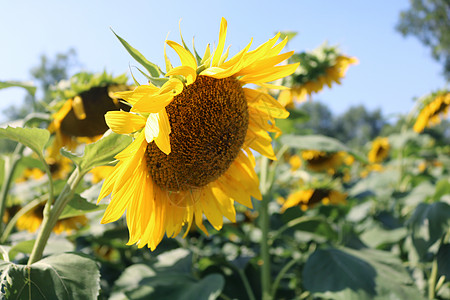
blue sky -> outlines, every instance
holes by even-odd
[[[298,31],[299,35],[289,43],[289,50],[301,51],[314,49],[325,41],[332,45],[338,44],[345,54],[358,57],[360,63],[356,66],[351,66],[342,85],[328,89],[314,97],[327,105],[334,113],[341,113],[353,105],[363,104],[370,109],[381,108],[385,115],[406,114],[412,107],[414,98],[445,86],[445,81],[440,74],[441,66],[431,59],[429,50],[412,37],[404,39],[394,28],[399,19],[399,12],[409,6],[408,0],[349,1],[282,1],[237,1],[233,0],[223,1],[85,1],[29,0],[29,1],[3,1],[0,13],[0,23],[2,43],[0,50],[0,80],[30,80],[29,70],[38,64],[40,55],[45,54],[51,58],[57,53],[65,52],[73,47],[84,70],[94,72],[108,71],[116,75],[129,72],[129,65],[136,65],[111,32],[110,27],[153,62],[163,66],[163,43],[169,31],[169,39],[179,41],[178,23],[182,18],[181,29],[186,42],[195,36],[196,48],[202,53],[207,43],[217,43],[220,19],[223,15],[228,21],[227,45],[231,45],[231,52],[236,53],[254,37],[253,48],[271,38],[277,31],[284,30]],[[26,93],[17,88],[0,90],[0,113],[12,103],[20,104]],[[170,54],[176,65],[175,53]],[[5,117],[0,114],[0,123]]]

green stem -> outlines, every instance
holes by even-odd
[[[43,252],[49,238],[52,230],[56,223],[64,208],[69,202],[72,198],[74,191],[76,187],[83,177],[85,173],[80,173],[78,166],[71,175],[68,180],[60,195],[56,200],[54,205],[49,214],[44,214],[43,221],[39,233],[28,261],[28,266],[36,262],[42,258]],[[48,201],[46,205],[49,205]]]
[[[435,258],[432,263],[432,268],[429,280],[428,281],[428,299],[433,300],[431,299],[435,299],[436,285],[437,276],[438,268],[437,259]]]
[[[272,288],[272,298],[275,299],[276,293],[280,282],[288,270],[298,262],[299,260],[300,259],[297,258],[293,259],[289,262],[281,269],[274,282]]]
[[[250,300],[254,300],[256,299],[253,292],[248,280],[248,279],[244,271],[245,270],[239,269],[241,268],[236,268],[239,275],[244,285],[246,291]]]
[[[262,262],[261,271],[261,277],[262,299],[265,300],[271,300],[271,272],[270,257],[268,241],[268,235],[270,226],[269,222],[270,223],[268,207],[270,199],[269,193],[270,187],[267,180],[268,163],[268,159],[265,157],[261,157],[261,185],[262,199],[259,208],[259,226],[261,230],[262,234],[260,244],[261,258]]]
[[[5,177],[2,185],[0,203],[0,234],[4,233],[3,232],[3,221],[2,223],[4,213],[6,206],[6,202],[8,193],[11,185],[14,172],[17,165],[22,156],[22,153],[25,147],[25,146],[19,143],[16,147],[12,157],[5,159],[5,163],[4,170]]]

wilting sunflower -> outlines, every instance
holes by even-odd
[[[321,172],[326,171],[331,174],[334,174],[335,170],[339,167],[344,163],[352,164],[354,160],[348,158],[349,155],[345,152],[342,151],[338,152],[327,152],[315,150],[305,150],[301,152],[302,159],[306,162],[306,167],[311,170],[317,172]]]
[[[40,226],[42,222],[43,218],[43,211],[46,203],[41,203],[43,204],[38,205],[20,217],[17,221],[16,225],[17,229],[22,230],[26,230],[30,232],[36,232]],[[78,216],[70,217],[58,220],[53,230],[56,234],[61,234],[63,231],[69,234],[75,230],[77,230],[83,226],[87,224],[88,220],[84,215]]]
[[[218,45],[212,54],[208,44],[203,58],[197,58],[184,46],[172,41],[165,42],[180,56],[181,66],[173,68],[165,52],[167,80],[160,88],[151,84],[138,86],[134,91],[116,93],[132,105],[130,112],[119,111],[106,113],[106,122],[113,131],[120,134],[134,134],[135,140],[124,150],[115,157],[119,160],[113,172],[104,182],[98,201],[111,194],[111,199],[101,223],[112,222],[120,218],[125,211],[130,235],[129,244],[136,244],[155,249],[165,234],[171,238],[179,234],[183,226],[187,225],[186,233],[193,222],[203,231],[208,233],[202,222],[204,214],[215,229],[221,229],[224,216],[235,223],[235,201],[252,208],[251,196],[261,200],[257,175],[254,170],[255,160],[250,149],[255,150],[271,159],[276,159],[272,147],[269,132],[277,132],[274,118],[287,118],[288,112],[268,93],[242,86],[249,84],[275,88],[268,83],[293,73],[299,64],[279,65],[294,53],[279,54],[288,40],[276,44],[279,34],[253,51],[248,51],[252,43],[227,61],[228,51],[223,52],[228,23],[222,18]]]
[[[314,93],[320,92],[326,84],[330,89],[333,83],[341,84],[341,79],[345,77],[346,72],[350,65],[359,63],[355,57],[350,57],[340,54],[336,47],[330,47],[325,44],[309,53],[305,52],[293,55],[291,61],[302,61],[301,67],[289,78],[288,85],[292,89],[282,91],[278,99],[281,104],[288,107],[293,105],[294,101],[299,103],[304,101]]]
[[[299,190],[289,195],[287,199],[284,202],[280,212],[282,212],[291,207],[298,206],[304,211],[314,206],[319,203],[326,205],[333,204],[345,204],[347,195],[335,190],[327,188],[313,188],[309,189]]]
[[[422,132],[426,127],[430,127],[439,124],[443,118],[446,118],[448,114],[450,105],[450,92],[445,91],[439,93],[434,97],[425,100],[422,108],[417,118],[413,128],[418,133]]]
[[[75,74],[71,79],[69,88],[61,89],[55,91],[55,97],[62,99],[54,106],[59,109],[52,117],[52,121],[48,128],[50,132],[55,134],[54,140],[49,152],[50,158],[55,158],[59,156],[59,151],[63,147],[73,150],[81,143],[90,143],[99,139],[108,128],[104,120],[104,115],[107,111],[116,110],[129,110],[128,106],[120,102],[118,98],[114,96],[114,92],[127,90],[131,89],[126,84],[128,79],[124,75],[114,78],[106,73],[98,74],[83,73]]]
[[[370,163],[379,163],[383,161],[389,154],[390,146],[388,138],[384,137],[378,137],[372,142],[372,146],[368,154],[368,159]]]

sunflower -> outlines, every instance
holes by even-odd
[[[344,163],[349,163],[349,164],[353,163],[353,160],[348,158],[350,156],[346,154],[348,153],[342,151],[338,152],[327,152],[315,150],[305,150],[301,152],[302,159],[306,162],[307,168],[313,171],[317,172],[321,172],[326,171],[331,174],[334,174],[336,169]]]
[[[450,92],[445,91],[438,93],[435,97],[427,98],[424,102],[423,108],[421,109],[419,114],[413,127],[414,131],[419,133],[423,131],[426,127],[430,127],[439,124],[443,118],[446,118],[448,114],[450,105]]]
[[[378,137],[372,142],[372,146],[368,154],[368,159],[370,163],[379,163],[383,161],[389,154],[390,146],[388,138],[384,137]]]
[[[128,106],[120,102],[118,98],[114,96],[114,92],[131,89],[126,84],[127,76],[120,76],[115,78],[105,73],[95,75],[88,73],[79,73],[72,77],[70,83],[70,88],[58,90],[55,92],[55,97],[63,99],[54,106],[59,108],[57,112],[52,116],[52,121],[47,129],[56,135],[49,152],[50,158],[55,158],[59,156],[59,152],[62,146],[72,150],[82,143],[92,143],[99,139],[108,128],[104,120],[104,115],[107,111],[120,109],[127,110]]]
[[[294,101],[298,103],[305,101],[307,97],[322,90],[326,84],[330,89],[333,83],[341,84],[341,80],[345,75],[350,65],[358,63],[358,59],[354,57],[350,57],[340,54],[336,47],[330,47],[325,44],[316,49],[310,53],[302,52],[304,53],[295,54],[292,58],[293,61],[301,61],[302,65],[291,78],[291,82],[287,85],[292,89],[288,90],[281,91],[278,101],[284,106],[290,107],[293,106]]]
[[[326,205],[333,204],[333,205],[340,204],[345,204],[347,195],[335,190],[327,188],[311,188],[309,189],[299,190],[289,195],[286,201],[284,201],[281,211],[282,212],[291,207],[298,206],[304,211],[314,206],[319,203]]]
[[[272,147],[269,132],[278,132],[274,118],[286,118],[289,114],[272,96],[259,90],[242,86],[249,84],[274,88],[269,82],[282,78],[294,72],[299,64],[277,65],[291,56],[293,52],[279,54],[288,40],[276,44],[280,34],[250,52],[251,41],[244,49],[228,60],[228,50],[224,51],[227,23],[222,17],[217,48],[211,53],[209,44],[202,59],[193,55],[188,48],[173,41],[165,41],[179,56],[183,65],[173,68],[166,54],[166,82],[160,87],[151,84],[138,86],[135,90],[115,94],[132,104],[130,112],[118,111],[108,112],[105,117],[108,125],[114,132],[121,134],[134,134],[135,140],[115,157],[119,160],[111,175],[103,183],[99,201],[111,193],[111,199],[101,222],[108,223],[118,220],[125,212],[130,235],[128,245],[137,244],[139,248],[148,245],[153,251],[166,233],[167,237],[176,237],[185,224],[187,233],[193,221],[203,232],[208,233],[203,223],[203,214],[217,231],[223,226],[223,215],[234,223],[236,216],[234,201],[252,209],[251,196],[261,200],[258,178],[254,170],[255,160],[252,149],[271,159],[276,159]]]
[[[43,219],[43,211],[46,203],[42,203],[34,207],[34,208],[27,212],[18,219],[16,225],[17,229],[22,230],[26,230],[32,233],[37,231],[41,224]],[[80,216],[75,216],[62,219],[58,220],[56,224],[52,230],[57,234],[61,234],[63,231],[69,234],[75,230],[77,230],[88,223],[88,219],[83,215]]]

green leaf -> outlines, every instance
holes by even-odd
[[[59,219],[63,219],[76,216],[85,215],[86,213],[105,209],[106,205],[98,205],[89,202],[78,194],[74,194],[73,198],[70,201],[64,209],[59,218]]]
[[[198,281],[195,280],[190,276],[184,274],[174,273],[158,273],[154,276],[145,278],[141,280],[139,286],[135,289],[125,292],[129,299],[137,300],[138,299],[151,299],[170,300],[174,299],[181,300],[192,300],[190,299],[202,300],[217,299],[223,289],[225,282],[221,274],[211,274]]]
[[[84,173],[89,171],[95,167],[99,166],[110,165],[114,160],[114,156],[127,147],[131,142],[131,137],[124,135],[117,134],[110,131],[108,132],[97,142],[86,145],[84,150],[84,154],[81,156],[71,153],[65,149],[61,149],[61,153],[65,156],[71,159],[79,168],[80,172]]]
[[[412,281],[407,271],[396,257],[387,252],[368,249],[355,250],[341,247],[316,250],[309,258],[305,265],[303,272],[304,284],[305,288],[315,295],[330,299],[423,299],[417,289],[412,286]]]
[[[411,231],[413,243],[420,257],[422,257],[428,252],[429,248],[445,234],[449,230],[450,224],[450,205],[443,202],[436,202],[431,204],[421,203],[415,209],[414,213],[408,221],[407,224]]]
[[[96,262],[82,255],[71,253],[66,253],[48,257],[35,263],[30,266],[13,264],[9,262],[0,261],[0,272],[1,270],[0,282],[1,286],[0,295],[12,300],[31,299],[35,300],[62,299],[97,299],[100,287],[100,275]]]
[[[346,146],[336,139],[330,137],[319,135],[306,135],[302,136],[298,135],[283,135],[280,139],[281,143],[287,146],[303,150],[317,150],[327,152],[335,152],[344,151],[352,155],[359,160],[366,163],[366,159],[362,156]]]
[[[20,87],[26,89],[30,94],[34,96],[36,91],[36,87],[32,84],[24,82],[14,81],[0,81],[0,89],[2,89],[12,87]]]
[[[437,182],[436,185],[436,191],[433,197],[434,200],[438,201],[445,195],[446,195],[450,194],[450,179],[446,178],[447,179],[442,179]]]
[[[16,127],[16,128],[8,126],[7,128],[0,128],[0,138],[7,138],[18,142],[28,147],[34,151],[40,158],[44,159],[43,152],[44,148],[47,143],[49,139],[50,135],[49,131],[45,129],[33,128],[24,128]]]
[[[378,225],[376,226],[372,226],[362,233],[360,237],[363,242],[370,247],[375,248],[383,247],[385,245],[391,245],[397,243],[403,239],[407,236],[407,230],[404,226],[396,229],[387,230]]]
[[[131,56],[138,62],[149,72],[152,77],[158,77],[162,74],[156,64],[154,64],[147,60],[139,51],[132,47],[132,46],[119,36],[111,29],[115,35],[119,40]]]

